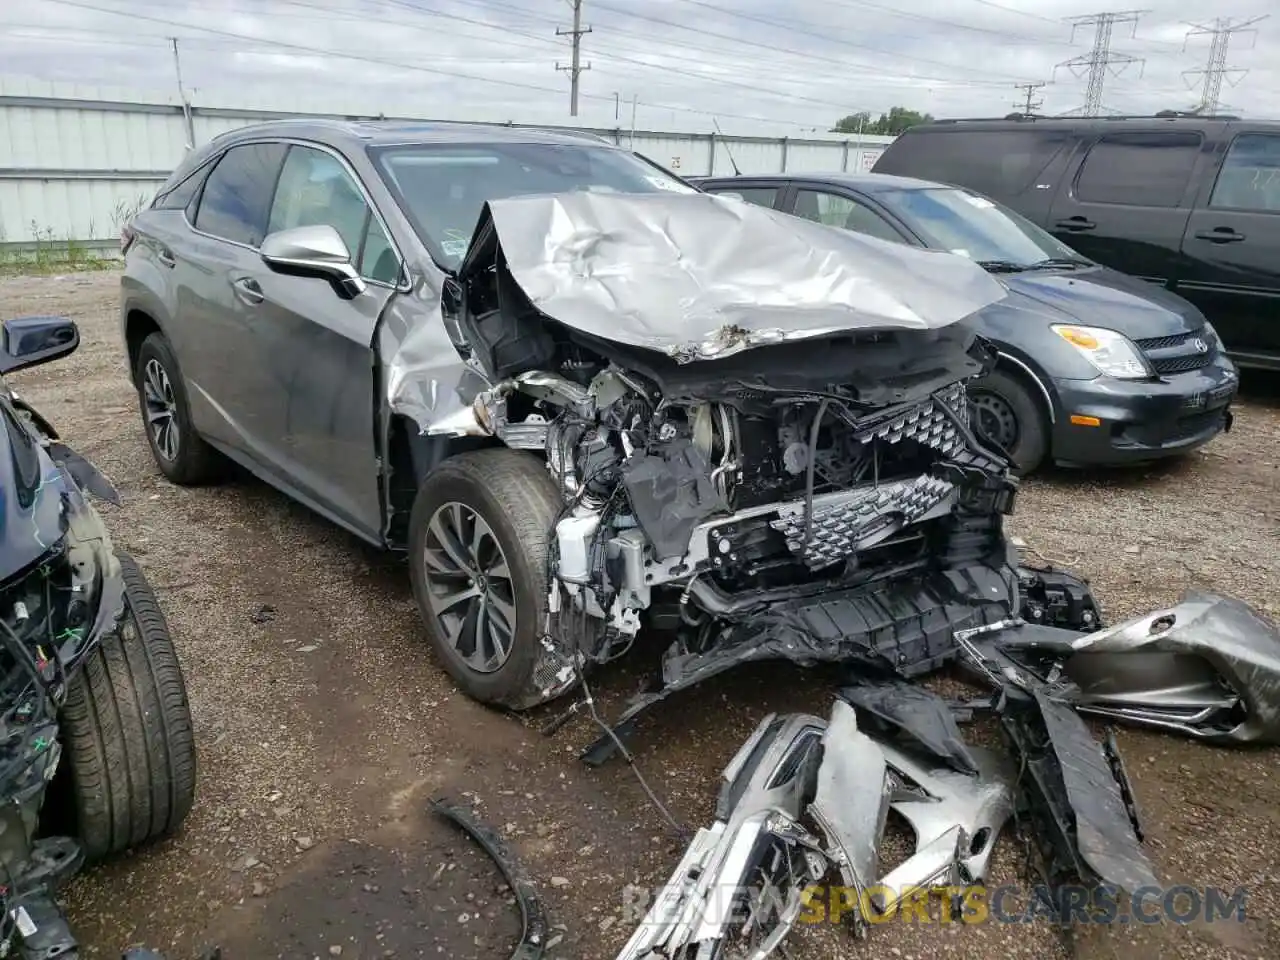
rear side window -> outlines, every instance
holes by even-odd
[[[194,199],[208,172],[209,168],[206,163],[168,191],[158,194],[152,205],[154,209],[184,209]]]
[[[1016,196],[1028,189],[1073,135],[1067,130],[1052,130],[1028,128],[1013,130],[946,130],[905,134],[889,147],[875,164],[874,172],[909,176],[967,187],[978,192],[999,197]]]
[[[1256,134],[1244,134],[1237,137],[1230,147],[1213,190],[1210,207],[1280,213],[1280,135]]]
[[[225,239],[257,247],[265,236],[269,212],[275,185],[287,147],[278,143],[261,143],[234,147],[227,151],[208,176],[197,209],[194,224],[200,231]]]
[[[873,236],[880,239],[901,242],[903,237],[876,213],[846,196],[825,191],[801,189],[797,192],[794,213],[798,216],[827,225]]]
[[[1196,162],[1202,139],[1200,133],[1117,133],[1104,136],[1090,148],[1076,180],[1074,192],[1077,201],[1153,207],[1176,207],[1182,199]]]

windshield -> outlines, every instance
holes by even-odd
[[[1085,258],[1015,212],[982,197],[956,188],[934,188],[883,191],[876,196],[921,236],[929,246],[950,251],[980,262],[1000,262],[1024,267],[1050,260],[1070,260],[1085,263]]]
[[[582,191],[612,193],[696,192],[653,164],[629,152],[604,146],[538,143],[487,143],[479,144],[420,144],[379,148],[372,151],[379,170],[425,244],[443,267],[455,268],[465,253],[485,202],[515,196]]]

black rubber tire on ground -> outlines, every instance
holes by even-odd
[[[182,823],[193,805],[196,780],[196,756],[192,722],[183,675],[164,616],[140,568],[130,556],[119,554],[128,605],[119,630],[103,638],[72,679],[59,721],[76,832],[88,859],[97,860],[169,835]]]
[[[980,421],[982,414],[979,408],[984,393],[1003,403],[1004,408],[1013,419],[1014,441],[1005,447],[1020,474],[1029,474],[1041,465],[1050,452],[1050,438],[1047,414],[1043,402],[1018,378],[998,368],[987,376],[972,383],[968,390],[971,404],[976,405],[972,415]]]
[[[437,658],[467,695],[480,702],[502,705],[516,710],[529,708],[538,700],[533,675],[540,655],[548,589],[547,558],[552,526],[564,502],[543,461],[532,454],[500,447],[462,453],[445,460],[425,478],[417,494],[410,519],[410,576],[420,615]],[[472,669],[447,641],[430,607],[424,570],[427,527],[438,506],[455,501],[473,510],[488,524],[502,550],[510,570],[516,621],[511,651],[505,663],[489,674]]]
[[[161,472],[173,483],[186,486],[202,485],[221,478],[223,464],[220,455],[196,433],[191,420],[188,394],[177,360],[167,339],[162,333],[154,332],[145,338],[139,350],[134,376],[140,412],[149,447]],[[171,461],[160,452],[148,423],[143,379],[146,366],[151,359],[159,363],[168,379],[174,395],[174,416],[179,429],[177,453]]]

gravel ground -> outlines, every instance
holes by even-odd
[[[420,635],[404,569],[251,478],[194,491],[170,486],[153,467],[123,365],[116,327],[115,273],[63,277],[0,279],[0,315],[66,313],[81,325],[83,346],[68,360],[11,377],[13,384],[120,487],[123,506],[102,508],[118,544],[136,555],[156,588],[182,656],[197,729],[201,780],[195,810],[178,837],[77,877],[66,896],[87,956],[112,957],[125,945],[144,942],[182,960],[218,943],[226,960],[273,957],[505,957],[518,927],[505,890],[486,858],[424,811],[436,791],[468,791],[483,815],[504,830],[540,882],[561,939],[554,956],[611,958],[629,933],[621,913],[625,883],[661,884],[683,849],[623,763],[587,770],[575,758],[594,732],[581,718],[550,739],[536,729],[554,710],[518,722],[468,702],[433,663]],[[1091,578],[1110,621],[1174,602],[1189,587],[1227,590],[1280,617],[1280,403],[1260,380],[1239,405],[1235,429],[1200,453],[1168,466],[1109,474],[1055,472],[1027,483],[1010,528],[1037,552]],[[1280,954],[1280,784],[1275,751],[1226,751],[1146,732],[1121,731],[1118,738],[1135,781],[1157,874],[1170,883],[1249,888],[1245,923],[1089,927],[1070,942],[1077,956],[1273,958]],[[827,711],[830,675],[769,665],[718,678],[653,711],[636,742],[637,763],[677,819],[694,826],[710,820],[718,771],[766,711]],[[1044,924],[927,925],[893,922],[857,944],[829,923],[801,928],[791,940],[791,957],[808,960],[864,955],[931,959],[1066,956],[1067,941]],[[633,659],[595,684],[606,709],[614,710],[643,677]],[[992,882],[1026,882],[1019,846],[1007,836],[997,846]]]

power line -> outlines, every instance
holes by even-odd
[[[1044,87],[1046,83],[1041,81],[1021,84],[1015,84],[1015,87],[1024,91],[1025,101],[1020,100],[1014,101],[1013,105],[1021,110],[1024,115],[1028,116],[1033,115],[1043,104],[1043,99],[1034,99],[1035,91]]]
[[[1065,67],[1078,77],[1087,72],[1087,86],[1084,105],[1077,111],[1086,116],[1096,116],[1102,109],[1102,97],[1105,79],[1108,73],[1116,76],[1126,67],[1134,63],[1144,63],[1143,59],[1112,52],[1110,46],[1115,24],[1133,23],[1135,34],[1138,18],[1147,11],[1134,10],[1121,12],[1106,12],[1070,18],[1073,37],[1077,28],[1083,26],[1094,26],[1094,41],[1090,52],[1058,64],[1054,70]],[[1119,65],[1118,69],[1113,69],[1113,65]]]
[[[582,36],[593,31],[590,26],[582,28],[581,21],[582,0],[572,0],[573,18],[573,27],[569,30],[556,29],[556,36],[570,36],[572,47],[571,62],[569,66],[562,66],[557,62],[556,69],[569,72],[571,85],[570,94],[570,116],[574,117],[578,116],[579,78],[582,71],[590,69],[590,62],[585,67],[580,64],[580,42]]]
[[[1208,62],[1203,70],[1184,71],[1184,78],[1197,75],[1203,75],[1203,81],[1200,101],[1195,112],[1213,114],[1219,106],[1221,89],[1224,78],[1233,86],[1248,73],[1248,69],[1232,68],[1226,65],[1228,48],[1232,35],[1245,31],[1268,15],[1261,15],[1242,22],[1233,23],[1231,18],[1215,18],[1212,26],[1193,24],[1184,41],[1184,50],[1187,41],[1196,36],[1208,35],[1212,37]]]

